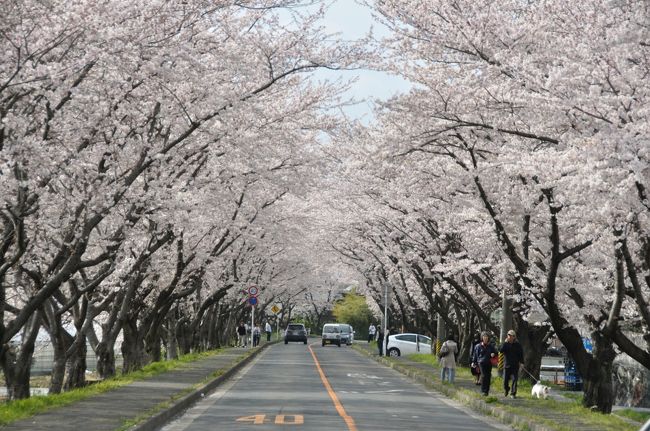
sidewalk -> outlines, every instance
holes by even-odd
[[[23,431],[50,430],[73,431],[88,430],[99,431],[118,430],[145,431],[153,430],[191,405],[241,368],[271,343],[265,343],[260,347],[253,350],[242,348],[228,348],[213,356],[189,364],[183,368],[167,372],[114,389],[78,402],[18,421],[6,426],[2,430]],[[139,422],[134,426],[127,428],[126,421]],[[219,376],[213,379],[215,372],[220,372]]]
[[[472,378],[456,375],[454,384],[442,383],[440,379],[440,371],[439,367],[410,360],[406,357],[390,358],[378,356],[376,345],[359,342],[354,345],[356,350],[371,357],[377,361],[437,391],[466,405],[477,412],[494,417],[506,424],[533,431],[569,430],[574,431],[611,431],[612,427],[608,425],[598,425],[576,414],[568,414],[558,409],[551,408],[548,401],[531,399],[529,391],[525,394],[519,391],[519,397],[515,399],[504,397],[503,390],[500,384],[493,379],[489,397],[485,398],[480,395],[480,387],[475,385]],[[551,396],[553,400],[570,403],[574,400],[552,391]],[[633,430],[638,430],[641,425],[624,419],[620,419]]]

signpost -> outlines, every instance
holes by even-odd
[[[248,294],[248,303],[251,307],[251,346],[253,346],[254,334],[255,322],[254,318],[255,310],[255,306],[258,302],[257,296],[259,293],[259,289],[255,286],[251,286],[244,291]]]
[[[278,337],[280,332],[279,327],[279,318],[277,318],[277,314],[282,310],[282,308],[281,304],[274,304],[270,309],[271,312],[276,315],[276,332],[278,335]]]

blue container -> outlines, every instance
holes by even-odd
[[[568,390],[572,390],[577,391],[582,390],[583,384],[581,376],[576,368],[575,362],[571,359],[567,359],[565,363],[565,369],[564,378],[565,386]]]

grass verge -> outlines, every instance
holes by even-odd
[[[53,409],[74,403],[97,394],[103,393],[129,384],[133,382],[157,375],[171,370],[180,369],[195,361],[221,353],[222,349],[204,352],[183,355],[176,360],[155,362],[146,366],[141,370],[114,377],[86,387],[72,390],[64,393],[44,396],[33,396],[27,399],[10,401],[0,405],[0,427],[24,418]]]
[[[631,409],[623,409],[621,410],[617,410],[614,414],[625,417],[640,423],[644,423],[650,419],[650,412],[641,412],[635,411]]]
[[[549,429],[560,431],[573,431],[576,424],[581,424],[587,427],[599,430],[616,431],[636,431],[639,427],[613,414],[607,415],[591,411],[581,405],[582,396],[578,394],[571,394],[566,401],[558,401],[553,399],[543,400],[533,399],[530,394],[531,383],[523,379],[519,384],[517,400],[504,399],[500,397],[489,397],[483,401],[494,407],[498,407],[518,417],[526,418],[533,423],[543,425]],[[462,401],[467,398],[479,400],[481,396],[478,391],[457,386],[453,386],[454,391],[448,390],[444,391],[447,395]],[[410,360],[429,365],[438,370],[437,358],[426,354],[409,355]],[[458,380],[473,380],[469,369],[464,367],[457,367],[456,374]],[[503,385],[501,377],[493,377],[491,387],[500,391]],[[453,389],[450,385],[438,382],[433,386],[440,385],[446,388]],[[521,426],[514,425],[520,429],[527,429],[523,423]],[[562,393],[563,397],[568,394]]]

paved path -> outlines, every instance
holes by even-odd
[[[207,385],[209,379],[215,372],[220,371],[224,373],[220,381],[233,374],[236,369],[242,366],[242,357],[249,351],[242,348],[229,348],[216,355],[189,364],[184,368],[163,373],[89,398],[70,405],[55,409],[8,425],[2,430],[23,431],[51,430],[64,431],[84,431],[117,430],[123,428],[126,421],[153,415],[153,410],[162,403],[174,401],[173,406],[185,403],[190,405],[193,397],[200,397],[201,391],[193,391],[197,384]],[[140,429],[156,429],[156,421],[152,421],[152,426],[146,425]],[[162,416],[171,415],[171,410],[163,410]],[[207,392],[216,382],[209,387],[204,388]],[[161,422],[166,417],[160,417]]]

